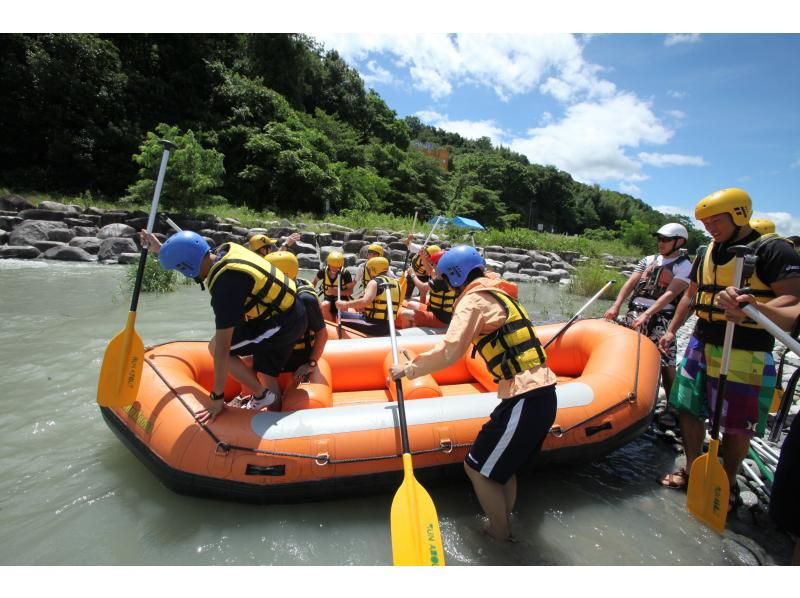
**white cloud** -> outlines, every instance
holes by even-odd
[[[680,110],[670,110],[666,111],[666,113],[668,117],[669,116],[678,121],[682,120],[686,118],[686,113]]]
[[[450,120],[447,116],[434,111],[420,111],[415,114],[422,121],[431,126],[437,127],[449,131],[454,132],[468,139],[477,139],[483,137],[489,137],[495,147],[502,145],[507,145],[508,133],[504,132],[493,120],[479,121],[457,120]]]
[[[654,207],[655,210],[665,214],[683,215],[691,219],[693,226],[699,230],[705,232],[705,229],[702,223],[694,217],[694,208],[684,208],[671,205],[659,205]]]
[[[672,98],[675,99],[682,99],[688,96],[687,92],[674,90],[668,90],[667,95]]]
[[[672,131],[665,127],[653,113],[649,104],[631,94],[623,93],[598,103],[581,103],[569,107],[563,119],[545,126],[529,130],[527,137],[511,139],[510,148],[524,154],[533,162],[553,165],[572,174],[579,181],[589,183],[612,180],[630,183],[648,179],[641,171],[642,162],[626,154],[626,148],[635,148],[645,143],[664,144],[672,137]]]
[[[366,84],[372,86],[377,83],[390,84],[394,82],[394,79],[391,72],[377,64],[375,61],[370,60],[367,64],[367,72],[362,72],[361,74]]]
[[[694,156],[675,154],[665,154],[641,152],[637,156],[642,163],[657,167],[672,166],[707,166],[708,164],[702,156]]]
[[[316,34],[315,37],[327,47],[336,49],[345,60],[351,63],[360,63],[374,53],[393,54],[395,64],[408,69],[414,87],[430,94],[436,100],[451,94],[456,85],[483,85],[491,88],[501,100],[506,101],[511,97],[538,89],[543,93],[550,94],[561,102],[572,101],[581,98],[605,98],[617,92],[614,84],[599,77],[601,67],[585,62],[582,53],[582,47],[575,36],[568,34],[509,35],[470,33],[454,35],[442,34]]]
[[[635,197],[640,195],[641,189],[637,185],[623,181],[619,186],[620,191],[627,194]]]
[[[664,46],[672,46],[677,44],[686,43],[695,43],[701,41],[701,35],[697,33],[692,33],[690,34],[668,34],[665,39]]]

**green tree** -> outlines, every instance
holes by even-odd
[[[165,177],[160,202],[164,207],[180,210],[193,210],[219,199],[210,193],[221,186],[224,173],[223,156],[215,150],[202,148],[191,130],[182,135],[177,127],[171,127],[162,123],[156,127],[156,133],[150,132],[140,148],[140,153],[133,156],[134,161],[139,167],[139,179],[128,188],[130,198],[146,203],[152,199],[164,148],[159,144],[158,139],[167,139],[176,144],[177,148],[171,152],[168,167],[168,173]]]

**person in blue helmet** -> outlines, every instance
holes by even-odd
[[[556,375],[545,365],[546,355],[525,309],[517,299],[517,285],[485,272],[485,261],[474,247],[462,245],[451,249],[440,258],[435,273],[458,293],[452,316],[443,340],[431,350],[416,357],[412,362],[391,366],[390,375],[395,380],[405,376],[412,379],[445,368],[463,358],[470,346],[485,360],[488,369],[498,383],[497,391],[500,402],[478,434],[464,462],[464,467],[489,522],[487,533],[497,540],[512,540],[509,518],[516,500],[516,475],[538,452],[555,419],[557,405],[555,389]]]
[[[181,231],[171,236],[161,245],[155,236],[142,230],[141,239],[159,258],[162,268],[174,270],[208,287],[217,330],[208,347],[214,358],[214,382],[207,407],[198,413],[199,423],[212,422],[223,411],[225,382],[229,373],[255,392],[247,407],[253,409],[278,408],[281,392],[277,377],[291,355],[293,347],[306,331],[307,317],[302,302],[296,300],[297,287],[294,281],[276,267],[248,249],[235,243],[224,243],[212,251],[203,237],[193,231]],[[253,355],[253,368],[249,367],[241,358]]]

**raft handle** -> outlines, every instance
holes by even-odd
[[[585,431],[587,437],[593,436],[595,434],[605,430],[609,430],[613,427],[611,421],[607,421],[597,426],[588,426]]]
[[[451,440],[449,439],[441,439],[440,442],[440,447],[445,454],[450,454],[453,450],[453,444]]]
[[[285,476],[285,466],[284,464],[268,466],[261,466],[253,464],[247,464],[245,472],[246,475],[275,476]]]
[[[217,441],[215,448],[215,455],[227,455],[230,451],[230,445],[222,441]]]
[[[551,427],[549,431],[553,436],[557,438],[561,438],[563,436],[564,432],[561,426],[559,425],[555,425]]]

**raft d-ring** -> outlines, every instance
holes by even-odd
[[[632,392],[630,392],[626,397],[627,401],[632,404],[636,402],[636,393]]]
[[[563,430],[560,425],[556,425],[551,427],[549,431],[553,436],[557,438],[561,438],[563,435]]]
[[[221,441],[218,441],[215,447],[215,455],[227,455],[230,451],[230,447],[228,444]]]
[[[329,464],[330,460],[329,454],[327,453],[320,453],[315,459],[315,461],[317,465],[322,466]]]
[[[446,455],[453,451],[453,444],[451,440],[449,439],[441,439],[440,442],[440,447]]]

